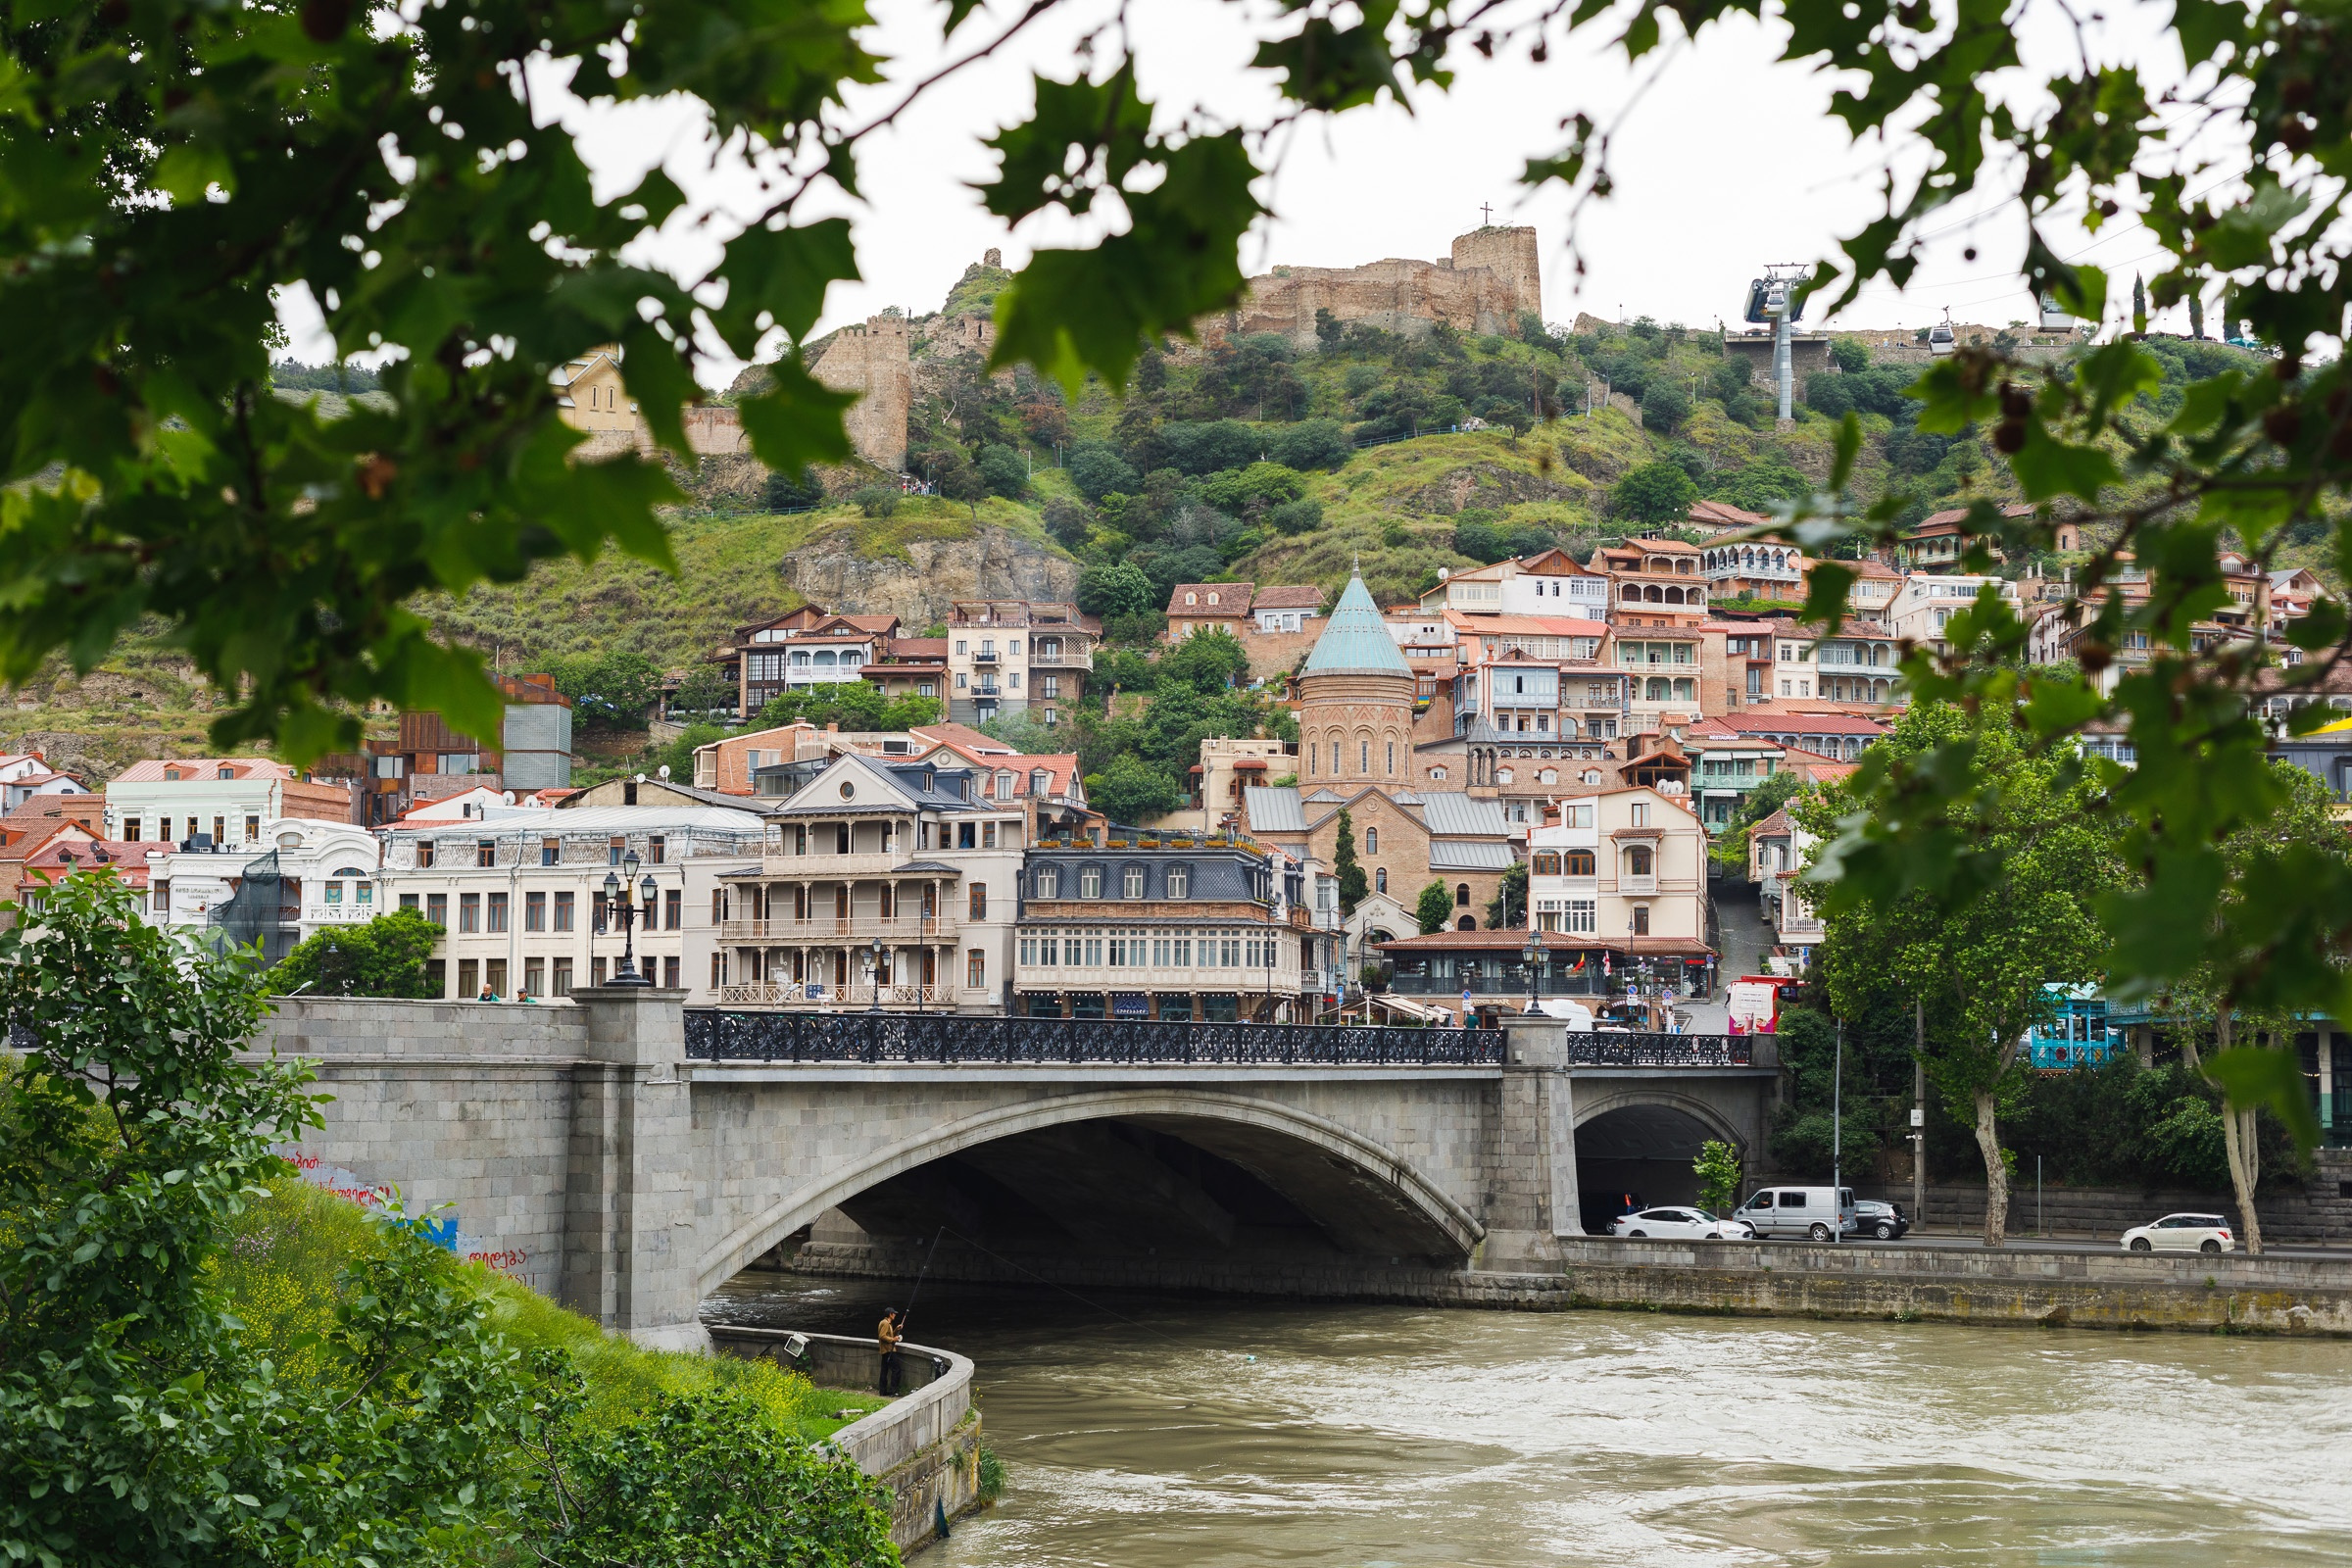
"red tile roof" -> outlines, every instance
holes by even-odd
[[[1326,604],[1326,598],[1321,588],[1311,585],[1272,585],[1255,590],[1251,603],[1251,610],[1319,610]]]
[[[1166,613],[1173,617],[1189,617],[1241,618],[1249,613],[1255,586],[1252,582],[1230,582],[1226,583],[1178,583],[1172,589]],[[1187,604],[1187,595],[1194,595],[1195,602]],[[1218,600],[1213,606],[1209,602],[1212,595]]]
[[[227,758],[223,759],[143,760],[132,763],[116,776],[115,783],[166,782],[166,769],[176,769],[182,782],[215,779],[222,766],[230,767],[234,779],[263,778],[293,779],[296,771],[281,762],[257,758]]]
[[[1766,515],[1748,512],[1716,500],[1700,500],[1690,508],[1688,514],[1690,521],[1723,526],[1751,527],[1767,524],[1771,519]]]

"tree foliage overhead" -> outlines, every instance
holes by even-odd
[[[425,963],[444,929],[412,908],[383,912],[364,923],[321,931],[300,943],[270,974],[270,988],[279,996],[303,991],[318,995],[427,999],[443,995],[427,974]]]

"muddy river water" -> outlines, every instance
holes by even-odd
[[[2071,1565],[2352,1564],[2352,1344],[1604,1313],[1529,1314],[1095,1297],[939,1288],[918,1298],[908,1338],[973,1356],[987,1439],[1008,1470],[1004,1500],[918,1558],[925,1568],[1230,1568],[1837,1563]],[[867,1332],[890,1289],[745,1275],[708,1305],[715,1317],[838,1332]]]

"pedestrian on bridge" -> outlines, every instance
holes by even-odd
[[[878,1393],[887,1398],[903,1393],[903,1368],[899,1347],[902,1340],[900,1313],[894,1308],[886,1308],[877,1326],[877,1336],[879,1354],[879,1372]]]

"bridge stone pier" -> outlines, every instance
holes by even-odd
[[[288,999],[254,1046],[317,1060],[327,1124],[293,1151],[313,1178],[365,1190],[398,1187],[408,1209],[455,1220],[455,1247],[648,1344],[704,1344],[697,1304],[738,1271],[762,1258],[892,1273],[932,1255],[941,1274],[1083,1278],[1163,1286],[1384,1294],[1380,1279],[1557,1270],[1561,1238],[1584,1234],[1580,1166],[1613,1178],[1644,1167],[1688,1175],[1692,1139],[1707,1135],[1756,1151],[1778,1072],[1739,1042],[1700,1037],[1571,1036],[1553,1019],[1513,1020],[1506,1031],[1428,1031],[866,1015],[686,1013],[680,993],[600,987],[559,1005]],[[1579,1138],[1595,1145],[1601,1163],[1579,1159]]]

